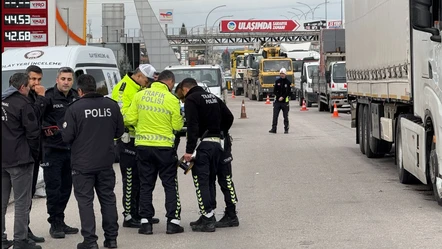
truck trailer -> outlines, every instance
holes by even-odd
[[[442,206],[442,46],[441,42],[442,16],[441,0],[387,0],[382,2],[370,0],[345,0],[346,32],[346,62],[348,90],[348,100],[351,105],[352,128],[356,128],[355,136],[361,152],[369,158],[380,157],[391,151],[394,143],[395,159],[400,183],[406,184],[416,179],[432,188],[437,202]]]

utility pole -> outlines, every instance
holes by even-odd
[[[132,45],[131,43],[132,51],[132,70],[136,69],[135,68],[135,64],[134,49],[134,37],[130,37],[132,38]]]
[[[69,39],[70,41],[69,35],[70,27],[69,23],[70,25],[69,18],[69,8],[61,8],[67,11],[67,28],[66,32],[67,36],[66,46],[65,44],[66,48],[69,44]]]

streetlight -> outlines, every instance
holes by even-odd
[[[304,3],[300,2],[296,2],[299,4],[301,4],[307,6],[310,10],[312,14],[312,19],[316,19],[314,17],[314,13],[316,9],[320,6],[325,4],[325,5],[329,2],[326,0],[325,1],[324,3],[321,3],[317,5],[313,8],[312,8],[308,5]]]
[[[220,20],[223,18],[230,18],[234,16],[232,15],[225,15],[227,16],[222,16],[216,20],[213,24],[211,29],[212,31],[213,32],[215,24]],[[214,46],[212,46],[212,54],[211,58],[212,56],[212,61],[214,61],[215,57],[214,59],[215,55],[214,57],[214,51],[213,53],[214,49],[213,50]]]
[[[290,19],[294,19],[292,18],[296,16],[298,19],[300,19],[300,15],[294,12],[290,11],[287,12],[290,13],[294,15],[296,15],[294,16]]]
[[[199,27],[204,26],[204,24],[200,24],[200,25],[195,26],[190,29],[190,34],[193,34],[193,29]]]
[[[286,19],[290,19],[285,15],[279,15],[286,18]]]
[[[67,37],[67,41],[65,46],[68,46],[69,44],[69,39],[70,41],[69,36],[70,27],[69,22],[69,8],[62,8],[62,9],[67,11],[67,31],[66,29]]]
[[[300,11],[302,13],[301,17],[304,16],[305,21],[306,19],[306,15],[310,12],[308,11],[309,12],[304,12],[301,10],[297,8],[292,8],[292,9]]]
[[[310,6],[306,4],[301,2],[296,2],[299,4],[300,4],[304,5],[308,7],[312,13],[312,17],[314,20],[314,11]]]
[[[214,8],[207,14],[205,22],[205,55],[204,59],[206,64],[207,64],[208,48],[207,39],[208,41],[207,32],[208,34],[207,29],[207,23],[209,15],[215,10],[219,8],[226,7],[226,5],[220,5]]]

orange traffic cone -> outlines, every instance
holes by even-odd
[[[271,104],[270,99],[268,94],[266,100],[265,104]]]
[[[301,107],[300,111],[308,111],[308,108],[307,110],[305,99],[303,100],[302,109]]]
[[[244,100],[242,100],[241,110],[241,114],[240,118],[242,119],[246,119],[247,118],[245,106]]]
[[[232,96],[230,97],[235,98],[234,90],[232,90]]]
[[[334,103],[334,109],[332,117],[335,118],[339,117],[339,115],[336,103]]]

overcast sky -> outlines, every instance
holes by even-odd
[[[226,5],[226,7],[217,9],[210,14],[208,20],[208,26],[212,26],[217,19],[223,16],[233,15],[233,17],[224,19],[255,19],[284,20],[287,18],[297,19],[296,15],[289,12],[301,14],[301,12],[291,8],[297,8],[305,12],[309,11],[308,7],[295,1],[285,0],[271,0],[267,1],[251,0],[148,0],[158,19],[159,9],[173,9],[174,23],[169,25],[169,27],[181,27],[182,22],[189,28],[200,25],[204,25],[207,14],[215,7],[221,5]],[[88,4],[87,19],[91,21],[91,28],[94,39],[101,37],[102,14],[101,7],[103,3],[125,3],[126,26],[126,30],[131,29],[130,34],[134,33],[134,29],[139,29],[140,27],[133,0],[88,0]],[[341,19],[341,3],[344,0],[328,0],[327,9],[327,16],[330,21],[332,19],[337,20]],[[318,4],[324,3],[326,0],[299,0],[314,9]],[[325,16],[324,4],[315,9],[315,19],[324,18]],[[311,14],[309,14],[307,19],[311,19]]]

